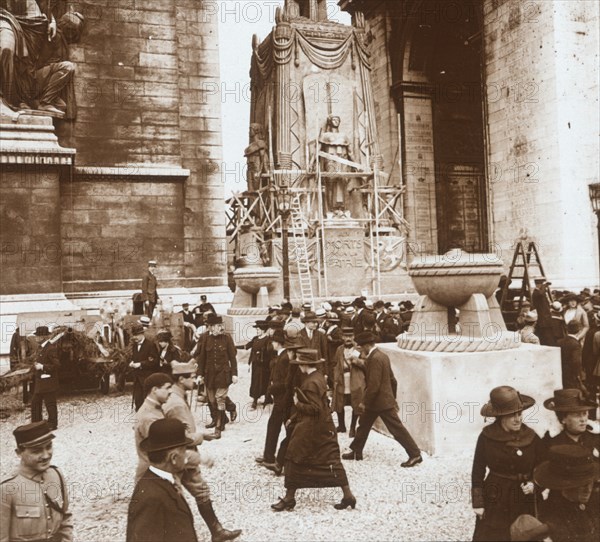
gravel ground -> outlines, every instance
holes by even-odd
[[[229,424],[221,440],[203,444],[200,451],[210,454],[216,463],[211,469],[204,468],[203,473],[211,488],[215,511],[226,528],[243,528],[239,542],[262,541],[328,541],[341,540],[382,541],[470,540],[475,521],[470,505],[469,486],[472,450],[458,457],[428,458],[418,467],[406,470],[398,465],[407,458],[404,451],[395,441],[375,432],[371,433],[362,462],[344,462],[357,503],[356,510],[337,511],[331,506],[341,498],[340,488],[298,491],[295,511],[275,513],[269,507],[284,492],[282,479],[255,464],[254,458],[262,453],[269,407],[251,411],[248,393],[250,379],[244,360],[240,362],[240,381],[231,388],[231,397],[238,405],[240,416],[234,424]],[[75,525],[75,540],[83,542],[112,542],[125,540],[127,505],[132,492],[136,458],[132,428],[131,391],[129,386],[124,394],[111,393],[108,397],[93,393],[73,394],[59,398],[59,420],[53,463],[61,467],[67,479]],[[17,467],[12,431],[16,425],[28,422],[28,410],[5,418],[0,425],[0,477],[5,480]],[[200,541],[210,541],[210,536],[192,501],[188,499],[195,514],[195,523]],[[207,421],[208,410],[200,404],[195,412],[199,424]],[[351,441],[346,434],[340,434],[340,446],[344,451]]]

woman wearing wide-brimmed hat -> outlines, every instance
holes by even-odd
[[[593,484],[599,480],[600,468],[597,461],[587,449],[570,444],[550,447],[547,460],[536,467],[533,474],[534,481],[539,487],[551,490],[548,499],[540,503],[539,519],[549,527],[550,538],[555,542],[594,542],[600,539],[600,516],[598,512],[598,502],[593,493]]]
[[[577,334],[577,339],[581,341],[582,347],[589,328],[589,322],[587,314],[581,305],[582,298],[573,293],[569,293],[560,300],[566,307],[563,314],[564,321],[567,325],[572,321],[577,321],[580,326],[580,330]]]
[[[337,435],[332,419],[327,397],[327,385],[323,374],[317,370],[317,366],[324,361],[315,349],[298,349],[295,359],[290,364],[298,365],[304,376],[302,383],[296,390],[294,399],[296,412],[293,431],[290,438],[285,458],[285,479],[286,495],[271,507],[275,511],[291,510],[296,506],[295,496],[296,490],[303,488],[342,487],[343,497],[340,503],[333,505],[339,510],[356,506],[356,500],[350,489],[346,473],[341,461]]]
[[[481,409],[481,416],[495,418],[495,422],[484,427],[478,439],[473,462],[472,477],[472,505],[477,517],[473,540],[481,541],[510,540],[510,526],[520,514],[534,514],[535,504],[534,486],[531,480],[534,467],[541,461],[543,452],[540,439],[534,431],[522,422],[522,412],[535,404],[534,399],[508,386],[500,386],[490,391],[490,399]]]

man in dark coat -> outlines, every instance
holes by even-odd
[[[131,330],[131,350],[131,359],[129,366],[134,372],[133,400],[135,407],[135,411],[139,410],[145,399],[144,386],[144,382],[146,377],[155,372],[159,371],[160,365],[158,352],[154,342],[149,340],[145,337],[143,324],[134,324]]]
[[[326,367],[328,362],[328,352],[326,334],[318,328],[318,319],[314,312],[308,311],[302,318],[302,322],[305,326],[300,331],[298,335],[303,345],[303,347],[317,350],[319,357],[325,359],[325,367],[319,367],[319,369],[325,376],[327,373]]]
[[[212,403],[216,417],[215,437],[220,439],[221,433],[225,428],[225,412],[229,386],[238,382],[237,353],[233,340],[224,330],[222,317],[210,313],[207,319],[208,332],[202,343],[198,360],[199,367],[198,372],[205,384],[209,402]]]
[[[151,465],[136,485],[129,505],[126,542],[171,542],[175,540],[182,542],[198,542],[192,513],[182,494],[181,477],[186,465],[186,447],[192,444],[192,440],[186,437],[184,424],[178,419],[159,419],[150,426],[148,437],[141,442],[140,447],[147,453]]]
[[[60,364],[57,344],[50,344],[49,340],[51,336],[48,327],[44,326],[36,327],[35,338],[44,342],[38,342],[38,350],[33,353],[37,355],[33,366],[34,370],[34,375],[33,394],[31,402],[31,422],[38,422],[43,420],[43,414],[42,409],[44,403],[48,414],[48,422],[52,430],[57,429],[58,423],[57,393],[59,389],[59,379],[58,375]]]
[[[397,382],[393,374],[388,356],[375,347],[375,336],[369,332],[364,332],[355,336],[355,342],[359,347],[365,360],[366,386],[363,404],[359,406],[360,418],[356,436],[350,446],[352,451],[342,455],[342,459],[363,460],[363,449],[373,424],[379,416],[392,435],[403,447],[408,455],[408,460],[402,463],[401,467],[412,467],[422,462],[422,458],[419,448],[406,428],[398,417],[396,400]]]
[[[559,345],[561,350],[561,358],[562,378],[563,388],[574,388],[581,389],[582,385],[582,349],[581,344],[577,336],[581,328],[579,322],[572,320],[567,325],[567,336],[559,341]]]
[[[538,322],[536,328],[536,333],[540,340],[540,345],[555,346],[554,337],[552,331],[552,317],[550,307],[550,300],[548,295],[547,288],[550,283],[546,281],[545,277],[534,278],[535,286],[536,286],[531,295],[531,302],[538,315]]]
[[[148,317],[152,318],[154,309],[158,300],[157,285],[157,280],[155,274],[157,264],[155,260],[150,260],[148,263],[148,270],[142,281],[142,295],[141,300],[144,304],[145,312]]]

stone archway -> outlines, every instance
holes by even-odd
[[[470,1],[458,3],[422,1],[412,3],[412,9],[406,9],[396,26],[394,84],[396,102],[401,113],[408,194],[408,218],[415,226],[415,241],[423,245],[421,250],[444,253],[453,247],[473,252],[487,251],[488,242],[487,192],[485,173],[485,147],[481,23],[480,2]]]

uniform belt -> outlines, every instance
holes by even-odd
[[[513,474],[501,473],[494,471],[490,471],[490,475],[493,475],[505,479],[521,482],[527,482],[531,480],[531,475],[519,473],[520,474]]]

